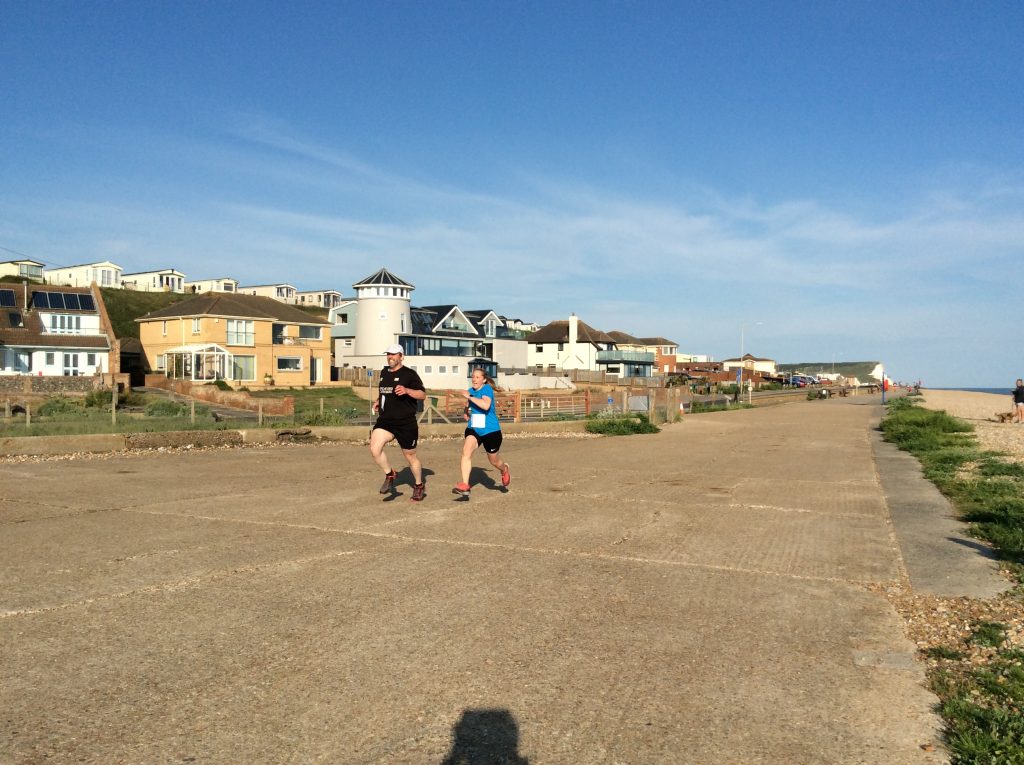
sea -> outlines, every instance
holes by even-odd
[[[1008,395],[1012,393],[1012,386],[1005,386],[1003,387],[994,388],[980,387],[965,387],[943,388],[931,388],[934,390],[946,390],[955,391],[976,392],[998,394],[1004,394]],[[921,386],[927,388],[930,386]]]

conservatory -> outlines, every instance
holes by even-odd
[[[163,361],[163,370],[167,378],[207,382],[217,380],[254,380],[254,357],[236,357],[221,346],[212,343],[204,345],[186,345],[169,349],[162,359],[158,359],[158,369]]]

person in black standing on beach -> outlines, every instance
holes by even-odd
[[[1014,422],[1018,424],[1024,422],[1024,381],[1020,377],[1016,381],[1016,388],[1012,392],[1014,404]]]
[[[414,484],[411,500],[418,502],[425,498],[425,485],[422,473],[422,467],[416,453],[418,439],[417,402],[426,399],[425,387],[416,371],[403,366],[404,355],[401,346],[395,344],[386,349],[387,365],[380,373],[377,399],[373,403],[373,413],[379,416],[371,431],[369,449],[374,462],[384,471],[384,481],[379,490],[382,495],[392,492],[396,473],[391,467],[384,448],[392,439],[397,441],[412,471]]]

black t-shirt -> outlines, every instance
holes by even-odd
[[[1012,392],[1013,398],[1015,404],[1024,403],[1024,386],[1017,386]]]
[[[379,381],[379,419],[387,421],[397,421],[411,419],[415,420],[419,401],[408,395],[398,395],[394,393],[394,388],[399,385],[411,390],[426,390],[416,371],[403,366],[396,371],[392,371],[386,367],[381,371]]]

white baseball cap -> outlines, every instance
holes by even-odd
[[[386,354],[404,354],[403,348],[397,344],[393,344],[388,346],[384,352]]]

